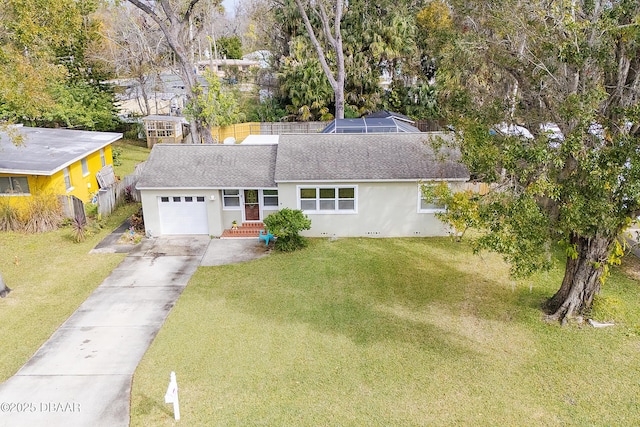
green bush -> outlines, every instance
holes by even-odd
[[[122,165],[122,149],[118,147],[113,147],[112,152],[113,164],[114,166],[118,166]]]
[[[294,210],[285,208],[275,213],[271,214],[264,219],[264,223],[266,227],[271,233],[277,237],[275,244],[275,249],[284,252],[289,252],[306,247],[308,240],[299,234],[301,230],[309,230],[311,226],[311,220],[300,210]]]
[[[85,203],[84,206],[85,212],[87,216],[88,217],[93,218],[97,217],[98,213],[98,205],[94,203]]]

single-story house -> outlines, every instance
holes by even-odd
[[[26,127],[17,125],[0,132],[0,197],[10,197],[10,203],[23,204],[36,194],[73,195],[85,202],[90,200],[92,195],[100,189],[96,176],[104,166],[113,165],[112,143],[121,138],[121,133],[86,131],[78,130]]]
[[[469,179],[469,171],[459,160],[459,153],[444,147],[435,152],[429,141],[438,138],[451,138],[447,133],[387,134],[297,134],[281,135],[277,145],[205,145],[159,144],[153,147],[137,186],[141,193],[146,231],[151,236],[178,234],[206,234],[218,237],[231,228],[234,221],[242,225],[260,224],[267,215],[282,208],[301,209],[312,221],[311,229],[303,233],[308,236],[373,237],[429,236],[446,234],[448,230],[434,215],[444,207],[427,203],[422,197],[421,183],[427,181],[444,181],[455,187],[463,187]]]

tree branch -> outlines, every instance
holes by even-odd
[[[151,8],[145,3],[139,0],[127,0],[131,3],[147,14],[154,22],[156,22],[163,31],[164,32],[169,30],[166,24],[162,18]]]
[[[193,12],[194,8],[200,0],[191,0],[191,1],[184,14],[184,20],[187,21],[190,19]]]
[[[313,45],[317,51],[320,63],[322,68],[332,87],[334,91],[338,89],[338,85],[336,79],[333,74],[326,60],[325,54],[316,36],[305,9],[301,1],[302,0],[295,0],[304,22],[306,28]]]

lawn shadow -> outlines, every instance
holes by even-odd
[[[157,396],[151,397],[144,393],[140,393],[141,399],[131,406],[132,414],[130,415],[140,415],[149,416],[153,414],[161,414],[165,415],[173,420],[174,416],[171,406],[167,406],[164,402],[158,399]]]

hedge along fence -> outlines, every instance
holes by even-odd
[[[98,215],[101,216],[108,215],[113,212],[117,206],[123,203],[131,201],[140,202],[141,200],[140,192],[135,187],[139,179],[144,163],[137,165],[133,174],[125,176],[123,179],[108,187],[101,188],[96,195],[97,199]]]

